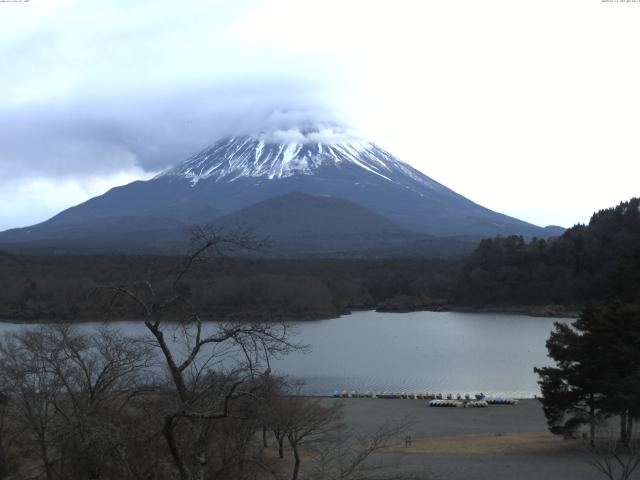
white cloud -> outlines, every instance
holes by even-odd
[[[39,203],[65,207],[53,187],[40,189],[16,188],[42,178],[54,185],[62,178],[80,185],[87,174],[116,181],[119,175],[141,175],[188,156],[223,133],[269,126],[285,135],[296,135],[290,112],[311,111],[329,126],[321,137],[329,142],[336,129],[323,112],[333,111],[387,149],[439,181],[483,205],[540,224],[568,224],[588,220],[592,212],[639,193],[634,179],[640,177],[640,116],[640,66],[634,61],[640,37],[640,3],[614,3],[584,0],[517,2],[510,0],[458,0],[454,2],[375,2],[360,0],[315,2],[300,0],[181,2],[162,0],[156,2],[46,1],[2,5],[0,20],[0,161],[5,177],[0,193],[5,200],[11,187],[13,212],[0,211],[0,224],[17,225]],[[274,108],[286,112],[283,119],[269,114]],[[65,157],[64,145],[76,154]]]
[[[20,179],[15,181],[0,183],[0,231],[11,228],[23,227],[44,221],[65,209],[95,196],[103,194],[113,187],[126,184],[136,180],[152,178],[153,173],[134,168],[129,170],[123,170],[114,174],[83,177],[85,178],[61,178],[57,179],[36,177]]]

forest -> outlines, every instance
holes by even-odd
[[[443,303],[454,279],[457,266],[455,262],[440,260],[271,260],[232,258],[228,257],[195,264],[181,287],[192,297],[195,307],[206,318],[242,320],[247,319],[270,320],[323,318],[358,309],[415,309]],[[113,303],[105,294],[105,287],[151,280],[158,290],[169,288],[172,275],[183,266],[185,258],[176,256],[142,256],[120,255],[81,256],[67,255],[25,255],[3,254],[0,258],[0,317],[7,319],[30,321],[44,319],[58,321],[77,321],[95,319],[123,319],[140,314]]]
[[[471,256],[464,261],[449,298],[453,303],[473,306],[536,305],[552,304],[581,307],[586,304],[616,299],[627,302],[637,301],[640,290],[640,199],[634,198],[615,207],[595,212],[588,225],[577,225],[569,229],[561,236],[547,240],[533,239],[528,242],[521,237],[496,238],[483,240]]]
[[[545,240],[515,236],[482,240],[473,253],[462,260],[428,259],[275,259],[228,255],[195,264],[181,284],[184,295],[189,295],[203,318],[228,320],[280,320],[324,318],[359,309],[376,309],[384,311],[404,311],[426,309],[455,309],[549,311],[549,305],[560,311],[577,311],[590,302],[600,302],[615,298],[628,302],[637,301],[640,288],[640,199],[634,199],[595,213],[587,225],[576,225],[560,236]],[[127,255],[20,254],[0,252],[0,318],[23,321],[77,321],[97,319],[123,319],[141,315],[104,294],[109,286],[150,281],[160,290],[171,288],[169,278],[184,265],[185,256]]]

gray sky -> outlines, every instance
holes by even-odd
[[[280,0],[179,1],[32,0],[28,3],[0,3],[0,229],[32,224],[117,185],[153,176],[157,171],[181,161],[221,135],[240,129],[258,128],[278,111],[294,111],[320,118],[330,117],[354,128],[431,177],[484,206],[542,225],[587,222],[592,212],[640,194],[640,64],[636,50],[640,42],[640,3],[593,0],[472,0],[440,1]]]

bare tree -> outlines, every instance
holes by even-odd
[[[264,422],[263,433],[263,446],[266,446],[266,441],[264,438],[264,429],[266,428],[272,432],[276,441],[279,459],[284,459],[284,444],[287,435],[287,431],[290,421],[290,417],[287,408],[288,403],[286,396],[288,385],[283,381],[276,389],[269,402],[264,404],[263,413]]]
[[[9,443],[10,445],[8,418],[9,396],[0,390],[0,479],[6,478],[13,472],[15,467],[13,462],[9,455],[8,449]]]
[[[284,378],[273,375],[269,372],[261,378],[263,384],[262,393],[262,400],[259,405],[259,410],[257,413],[261,424],[262,448],[268,448],[269,444],[268,439],[268,433],[272,432],[276,438],[279,448],[279,457],[284,459],[283,446],[285,435],[279,428],[284,424],[279,419],[278,401],[287,388],[287,383]]]
[[[610,480],[629,480],[640,464],[640,439],[636,438],[632,438],[628,440],[627,444],[622,444],[613,434],[598,438],[593,444],[590,443],[584,446],[583,450],[588,463],[592,466],[606,478]]]
[[[320,443],[331,432],[342,427],[341,420],[341,407],[337,404],[326,406],[317,400],[290,393],[287,389],[286,384],[282,384],[281,389],[277,395],[273,396],[265,406],[265,416],[268,427],[273,433],[277,443],[278,455],[280,459],[284,459],[284,443],[286,439],[292,450],[294,461],[292,477],[294,480],[298,478],[301,464],[301,448],[310,446],[316,443]]]
[[[303,347],[292,342],[287,324],[265,323],[205,322],[190,304],[189,271],[207,257],[219,258],[232,250],[254,248],[259,244],[244,232],[229,234],[217,229],[199,228],[194,230],[195,248],[165,287],[155,288],[151,281],[108,287],[110,300],[142,314],[146,332],[142,338],[133,338],[110,328],[87,330],[65,326],[27,329],[0,339],[0,392],[7,393],[0,400],[0,469],[4,455],[5,425],[9,430],[14,458],[35,458],[39,461],[21,461],[18,478],[159,480],[260,479],[275,471],[289,468],[289,463],[278,460],[266,448],[266,430],[275,432],[281,457],[288,442],[293,456],[292,479],[300,479],[304,460],[304,474],[311,478],[360,478],[372,468],[368,459],[383,447],[396,430],[388,428],[366,437],[353,434],[342,425],[339,407],[290,393],[283,380],[272,374],[270,360]]]
[[[154,351],[141,339],[123,334],[114,329],[103,327],[84,334],[79,333],[77,329],[66,325],[54,325],[40,331],[39,351],[34,353],[38,354],[46,370],[60,379],[69,401],[69,406],[75,411],[90,413],[97,411],[106,406],[124,408],[127,402],[132,396],[140,393],[141,376],[143,372],[148,376],[148,368],[154,363]],[[148,384],[148,378],[143,381]]]
[[[172,403],[164,415],[162,434],[181,480],[200,479],[212,471],[208,423],[240,415],[233,411],[233,402],[241,398],[256,398],[260,393],[260,379],[270,374],[269,358],[283,355],[299,347],[290,342],[286,324],[245,323],[223,322],[205,325],[200,316],[189,304],[188,285],[183,281],[195,264],[208,256],[220,257],[236,250],[256,249],[261,243],[243,231],[230,233],[216,228],[196,227],[192,233],[194,248],[181,269],[176,273],[169,292],[163,296],[157,293],[149,281],[141,285],[111,287],[115,298],[123,296],[131,301],[144,315],[144,323],[161,353],[170,381],[166,394],[172,396]],[[164,320],[167,313],[180,315],[172,321]]]
[[[343,427],[339,422],[341,418],[341,405],[336,403],[329,406],[323,405],[320,401],[295,395],[280,399],[281,403],[279,409],[286,420],[284,428],[285,434],[294,456],[294,466],[291,480],[298,480],[301,463],[301,454],[300,449],[305,446],[309,446],[323,441],[333,432]]]
[[[56,411],[56,405],[63,390],[62,382],[46,368],[40,356],[35,353],[42,350],[42,336],[36,331],[26,331],[21,333],[7,336],[0,344],[0,374],[3,387],[8,393],[11,404],[15,411],[14,419],[18,428],[27,433],[15,447],[24,450],[33,443],[43,471],[47,480],[53,480],[55,476],[55,466],[59,459],[54,447]]]
[[[8,415],[15,430],[16,446],[24,454],[37,452],[41,462],[41,471],[48,480],[56,478],[96,478],[107,471],[117,472],[120,478],[136,478],[126,452],[120,414],[139,390],[136,378],[151,362],[150,351],[135,340],[104,328],[85,335],[68,326],[50,326],[37,329],[29,329],[6,336],[0,343],[0,380],[7,391]],[[123,476],[122,471],[131,473]]]
[[[65,471],[68,477],[84,478],[88,472],[97,477],[114,469],[106,466],[117,466],[116,472],[122,477],[124,471],[128,477],[137,478],[137,466],[143,463],[140,458],[135,457],[127,451],[134,431],[126,425],[122,412],[130,406],[135,397],[143,393],[149,381],[149,367],[153,362],[154,352],[138,338],[127,336],[113,329],[102,328],[83,334],[67,326],[52,326],[45,333],[43,348],[39,353],[46,368],[60,379],[64,389],[62,400],[56,404],[56,412],[64,419],[64,426],[58,434],[58,444],[63,460],[67,459]]]
[[[373,473],[377,474],[388,469],[388,463],[373,464],[370,458],[407,430],[409,423],[406,419],[400,422],[385,424],[372,433],[355,432],[348,428],[343,421],[342,404],[299,395],[299,385],[292,389],[283,383],[280,394],[271,399],[266,407],[269,426],[275,436],[280,459],[284,458],[284,440],[290,445],[293,458],[292,480],[296,480],[303,475],[302,460],[307,459],[303,478],[316,479],[332,479],[336,480],[370,478]]]
[[[326,437],[321,445],[312,451],[313,462],[311,464],[312,470],[309,476],[310,479],[343,480],[351,479],[355,480],[395,478],[408,478],[396,472],[392,475],[387,474],[392,466],[384,462],[374,463],[371,458],[408,430],[409,421],[405,420],[395,423],[384,423],[372,433],[355,432],[347,428],[342,428],[335,430],[333,435]]]

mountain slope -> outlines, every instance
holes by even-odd
[[[297,191],[257,203],[244,208],[218,219],[213,223],[227,228],[244,227],[253,229],[257,235],[279,238],[297,238],[307,236],[368,235],[383,234],[400,234],[405,233],[401,227],[382,216],[353,202],[340,199],[312,196]]]
[[[37,226],[10,230],[0,233],[0,248],[15,250],[28,250],[64,252],[68,251],[79,252],[98,252],[107,251],[130,252],[154,252],[175,250],[177,246],[184,247],[189,238],[187,225],[174,219],[148,216],[121,215],[123,216],[103,216],[79,221],[41,224]]]
[[[324,141],[322,131],[312,129],[302,132],[285,132],[224,138],[186,161],[148,181],[140,181],[112,189],[107,193],[64,211],[41,224],[0,234],[0,244],[15,243],[46,242],[48,238],[76,244],[88,236],[81,232],[83,224],[94,231],[104,218],[117,224],[116,218],[144,218],[146,223],[173,222],[186,228],[193,223],[209,223],[250,205],[293,192],[354,202],[408,231],[435,236],[463,236],[477,238],[489,236],[517,234],[544,238],[562,232],[560,228],[545,229],[482,207],[433,180],[374,144],[358,139],[343,138],[339,143]],[[157,228],[148,234],[150,241],[158,242]],[[59,234],[64,225],[69,226],[63,240]],[[143,239],[143,231],[136,238]]]
[[[215,220],[213,224],[227,229],[248,228],[259,238],[268,239],[267,244],[260,253],[267,256],[290,257],[424,257],[450,258],[463,256],[471,252],[477,243],[464,238],[437,237],[409,232],[381,215],[353,202],[336,198],[313,196],[298,192],[294,192],[259,202]]]

